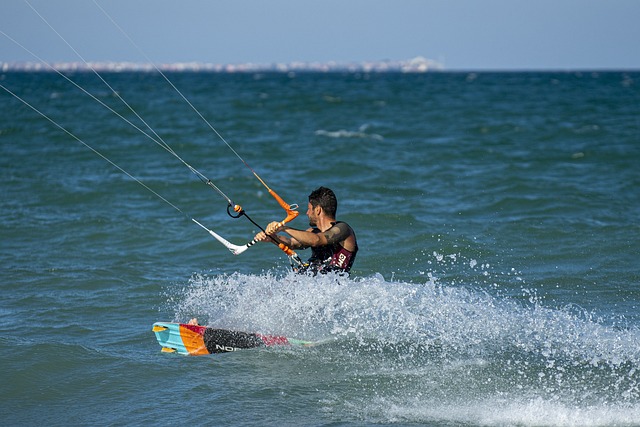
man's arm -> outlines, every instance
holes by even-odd
[[[281,243],[292,249],[303,249],[307,247],[304,246],[294,239],[290,237],[275,234],[275,233],[268,235],[264,232],[261,231],[256,235],[254,239],[261,242],[270,242],[276,245]]]
[[[350,236],[350,227],[345,223],[338,223],[323,233],[315,233],[309,230],[304,231],[291,228],[287,226],[282,227],[277,231],[283,231],[293,238],[292,242],[295,241],[303,247],[314,247],[327,245],[342,242]]]

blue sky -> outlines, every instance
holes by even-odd
[[[96,0],[151,60],[158,63],[190,62],[227,63],[252,63],[403,60],[421,56],[441,62],[448,70],[589,69],[640,69],[640,0],[277,0]],[[27,0],[87,61],[147,61],[117,29],[91,0]],[[78,61],[78,57],[38,16],[24,0],[2,0],[0,23],[1,30],[47,61]],[[0,33],[0,62],[34,61],[30,54]]]

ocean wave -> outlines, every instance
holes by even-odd
[[[320,136],[324,136],[330,138],[334,138],[338,139],[343,138],[350,138],[371,139],[379,141],[385,140],[383,136],[375,133],[368,133],[369,125],[361,125],[358,131],[340,130],[335,131],[319,130],[315,130],[315,135]]]

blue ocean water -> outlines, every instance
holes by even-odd
[[[353,225],[361,247],[351,277],[300,278],[289,272],[286,256],[271,245],[257,245],[236,257],[190,220],[194,218],[238,245],[248,242],[258,230],[248,221],[227,216],[226,201],[168,152],[99,103],[103,102],[140,128],[145,126],[94,73],[68,73],[69,78],[96,97],[90,97],[56,73],[4,72],[0,83],[31,106],[0,90],[0,266],[0,342],[3,346],[0,407],[6,425],[146,425],[150,424],[249,425],[640,425],[640,274],[638,269],[640,208],[640,72],[385,73],[169,73],[169,79],[245,161],[287,202],[300,204],[302,215],[292,225],[305,229],[306,195],[320,184],[333,188],[339,199],[338,218]],[[187,162],[208,178],[261,225],[285,215],[249,169],[158,73],[102,73],[114,90]],[[324,341],[313,349],[272,348],[206,357],[181,357],[161,353],[150,328],[154,321],[185,321],[195,316],[208,325]],[[77,139],[144,183],[144,187]]]

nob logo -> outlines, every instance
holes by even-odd
[[[228,346],[224,346],[216,344],[216,350],[221,351],[228,352],[232,352],[237,350],[236,348]]]

